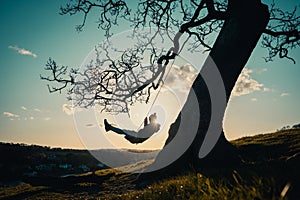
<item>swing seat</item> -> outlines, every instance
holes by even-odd
[[[151,137],[143,138],[136,137],[129,135],[125,135],[127,136],[123,137],[133,144],[137,144],[142,143]]]

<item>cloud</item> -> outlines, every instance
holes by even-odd
[[[72,115],[74,110],[73,106],[68,104],[63,104],[62,107],[63,112],[64,112],[68,115]]]
[[[21,116],[8,112],[3,112],[3,115],[10,118],[18,118]]]
[[[35,118],[31,116],[29,119],[32,120]]]
[[[93,124],[86,124],[86,127],[91,128],[96,126]]]
[[[34,53],[28,50],[21,48],[20,48],[16,46],[11,46],[11,45],[7,47],[10,49],[12,49],[16,51],[20,54],[23,55],[27,55],[31,56],[35,58],[37,57],[37,54]]]
[[[173,65],[168,76],[167,76],[164,84],[174,89],[177,89],[183,92],[188,92],[193,83],[197,75],[197,71],[190,64],[186,64],[180,67],[176,65]],[[255,91],[262,91],[266,92],[271,91],[271,89],[266,87],[263,87],[264,85],[255,80],[251,77],[251,74],[254,73],[253,70],[247,69],[249,68],[244,68],[239,77],[233,89],[232,95],[235,96],[239,96],[249,94]],[[262,68],[256,73],[261,73],[267,71],[267,69],[266,68]],[[168,69],[166,69],[166,72],[168,72]]]
[[[45,117],[44,120],[47,121],[51,120],[51,118],[49,117]]]
[[[41,110],[37,108],[35,108],[34,111],[39,112],[41,112]]]
[[[28,109],[24,106],[21,106],[21,109],[26,111]]]
[[[280,97],[290,96],[290,94],[288,93],[281,93]]]
[[[257,69],[254,71],[258,74],[262,74],[262,73],[267,71],[267,68],[260,68],[262,69]]]
[[[253,92],[262,90],[263,84],[262,84],[251,78],[250,74],[254,72],[253,71],[247,68],[244,68],[239,77],[233,89],[232,95],[235,96],[239,96],[248,94]]]
[[[189,91],[189,89],[192,85],[197,75],[197,71],[194,68],[194,67],[189,64],[186,64],[180,67],[176,65],[173,65],[169,73],[167,76],[164,84],[174,89],[178,89],[182,91]],[[167,73],[169,69],[166,69]]]
[[[255,102],[258,101],[257,98],[251,98],[251,101]]]

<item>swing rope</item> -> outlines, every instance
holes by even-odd
[[[152,108],[156,101],[161,90],[164,85],[165,81],[167,78],[170,72],[173,67],[177,56],[180,54],[184,47],[187,42],[191,36],[189,36],[185,41],[182,46],[178,52],[175,56],[166,74],[164,79],[162,81],[162,85],[161,83],[158,91],[157,94],[156,94],[154,99],[153,102],[152,102],[150,107],[146,114],[146,118],[149,115]],[[141,130],[140,129],[144,123],[144,118],[142,122],[140,125],[137,130]],[[167,67],[167,65],[163,66],[166,67]]]

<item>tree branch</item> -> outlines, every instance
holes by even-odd
[[[57,92],[59,91],[61,94],[61,91],[67,87],[69,85],[73,85],[75,84],[74,79],[75,81],[75,76],[77,72],[77,70],[72,69],[69,74],[70,75],[66,75],[67,73],[67,69],[69,69],[65,66],[63,66],[59,67],[56,63],[55,61],[50,58],[49,59],[46,64],[45,70],[48,71],[50,71],[52,73],[52,77],[45,77],[41,75],[40,76],[41,79],[46,81],[59,83],[60,86],[54,86],[50,87],[48,84],[48,89],[50,93]]]
[[[262,47],[267,48],[270,54],[264,59],[267,61],[272,61],[277,55],[281,58],[286,58],[290,60],[295,63],[295,60],[289,56],[289,51],[300,46],[300,35],[299,31],[300,25],[300,16],[297,16],[296,8],[290,12],[285,12],[280,9],[276,8],[274,2],[270,8],[270,18],[269,23],[267,27],[264,31],[265,35],[263,36]]]

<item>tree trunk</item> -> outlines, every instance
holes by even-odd
[[[198,169],[204,167],[223,167],[229,165],[235,165],[239,163],[239,159],[235,147],[228,142],[225,137],[223,130],[212,151],[205,157],[201,159],[199,157],[200,148],[206,135],[211,122],[212,112],[212,102],[209,91],[209,88],[201,74],[206,70],[211,70],[211,59],[213,60],[223,80],[225,89],[224,93],[225,101],[224,108],[219,115],[223,118],[226,106],[232,90],[238,77],[249,58],[261,35],[263,30],[267,24],[269,19],[269,14],[267,6],[263,4],[258,0],[245,1],[229,0],[227,9],[228,15],[212,49],[200,73],[194,82],[192,88],[195,92],[198,102],[200,113],[200,118],[196,135],[188,147],[176,161],[161,169],[155,172],[155,175],[170,175],[177,174],[186,169]],[[181,112],[178,116],[176,120],[171,126],[169,131],[169,135],[164,148],[157,157],[153,165],[161,164],[163,159],[167,158],[177,151],[184,142],[182,141],[167,149],[172,140],[179,134],[180,124],[187,126],[182,135],[186,135],[186,139],[191,137],[190,133],[189,121],[199,112],[194,106],[192,91],[191,91]],[[182,113],[188,113],[188,119],[184,118]],[[215,125],[222,127],[222,120],[221,120]],[[147,175],[153,176],[153,172]]]

